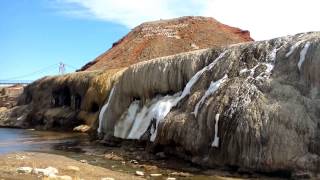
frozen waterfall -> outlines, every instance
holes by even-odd
[[[191,89],[194,85],[200,78],[203,73],[207,71],[212,69],[225,55],[227,51],[225,51],[218,56],[214,61],[197,72],[188,82],[182,92],[177,93],[173,95],[162,96],[158,96],[154,98],[148,103],[141,108],[140,107],[137,101],[132,102],[127,111],[125,115],[116,123],[115,127],[114,136],[127,139],[139,139],[149,130],[151,136],[149,141],[154,141],[156,137],[159,123],[162,121],[171,110],[174,107],[185,97],[191,93]],[[218,82],[221,83],[224,81],[222,80]]]

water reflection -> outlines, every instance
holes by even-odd
[[[87,138],[85,134],[75,133],[54,132],[46,131],[39,131],[20,129],[0,128],[0,154],[21,151],[49,151],[53,149],[59,149],[59,144],[67,144],[79,142],[79,140],[86,140]]]

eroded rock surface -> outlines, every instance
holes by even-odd
[[[115,136],[125,139],[136,139],[153,141],[156,146],[170,147],[171,152],[199,164],[212,167],[219,166],[231,166],[262,172],[283,171],[295,172],[306,171],[319,174],[320,166],[320,96],[319,92],[320,80],[320,32],[301,34],[264,41],[238,44],[222,48],[201,50],[152,60],[131,66],[120,76],[100,113],[100,119],[99,132],[104,134],[105,139]]]
[[[113,84],[121,73],[122,73],[123,69],[115,69],[108,71],[98,71],[73,73],[61,76],[45,77],[34,82],[26,87],[22,95],[20,96],[18,105],[23,105],[22,107],[27,106],[29,111],[23,118],[24,125],[27,127],[36,127],[40,129],[53,129],[64,130],[62,129],[71,130],[80,125],[86,125],[88,129],[95,126],[96,120],[97,119],[100,107],[102,106],[106,96],[109,94]],[[8,119],[3,117],[1,121],[5,121]]]

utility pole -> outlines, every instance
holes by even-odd
[[[59,65],[59,74],[64,74],[65,72],[65,64],[62,62],[60,62]]]

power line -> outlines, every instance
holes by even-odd
[[[49,66],[48,66],[40,69],[36,71],[22,75],[17,76],[8,78],[4,79],[6,80],[14,80],[26,77],[32,76],[36,74],[44,72],[50,69],[56,68],[58,64],[54,64]]]
[[[57,68],[58,66],[59,68],[59,72],[61,71],[60,67],[61,63],[60,64],[56,63],[57,64],[53,64],[49,66],[45,67],[33,72],[22,75],[12,77],[0,80],[3,81],[18,80],[18,79],[27,77],[34,76],[36,74],[47,72],[47,73],[49,72],[53,72],[52,70]],[[75,69],[73,70],[77,70],[79,68],[75,68],[75,67],[68,64],[63,64],[70,68]],[[63,73],[65,70],[66,69],[63,69]]]
[[[67,66],[73,69],[77,70],[78,68],[75,67],[68,64],[64,64]]]

